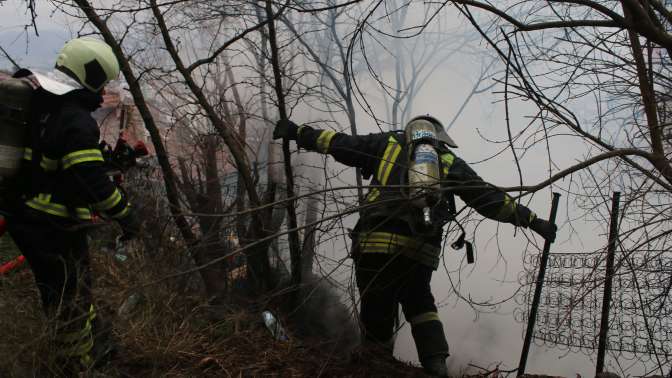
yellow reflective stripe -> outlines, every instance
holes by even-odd
[[[527,222],[531,224],[537,216],[534,212],[530,212],[529,218]]]
[[[398,250],[387,247],[386,248],[378,247],[374,247],[368,246],[366,247],[362,246],[362,253],[388,253],[386,254],[398,253]]]
[[[409,243],[401,242],[397,240],[390,239],[384,240],[386,239],[377,239],[373,240],[369,239],[364,240],[366,241],[362,241],[362,244],[369,244],[374,245],[372,244],[387,245],[392,245],[404,247],[414,247],[417,245],[414,243]]]
[[[59,337],[64,342],[72,343],[82,338],[91,334],[92,328],[92,323],[96,316],[95,306],[92,303],[89,308],[88,314],[85,325],[81,330],[67,333]]]
[[[81,330],[69,333],[59,336],[60,342],[69,346],[63,346],[57,351],[58,355],[70,358],[75,357],[79,357],[80,362],[87,368],[91,367],[94,361],[91,354],[94,344],[94,340],[92,330],[92,323],[96,316],[96,312],[92,303],[89,308],[89,312],[84,326]]]
[[[443,162],[443,174],[446,175],[448,174],[451,167],[454,162],[455,157],[454,155],[450,153],[446,153],[446,154],[441,155],[441,159]]]
[[[380,192],[378,188],[373,188],[369,194],[367,196],[367,200],[368,202],[372,202],[376,200],[380,194]]]
[[[82,330],[64,334],[60,338],[63,342],[70,343],[74,343],[80,340],[90,334],[92,327],[91,321],[87,319],[87,322]]]
[[[500,210],[497,215],[496,218],[500,220],[506,219],[512,215],[515,212],[516,208],[516,204],[514,200],[507,194],[505,194],[504,202],[501,207]]]
[[[106,199],[96,203],[92,205],[96,210],[105,211],[110,209],[114,207],[121,202],[122,196],[118,189],[115,188],[114,192]]]
[[[77,217],[81,219],[89,220],[93,218],[92,214],[90,210],[86,208],[77,208],[75,209]]]
[[[361,242],[360,245],[364,247],[381,247],[389,248],[392,246],[396,246],[395,244],[391,243],[384,242],[378,241],[368,241],[364,242]]]
[[[410,245],[406,245],[399,243],[395,243],[379,241],[367,241],[359,243],[362,248],[377,248],[390,249],[403,248],[407,249],[415,254],[416,253],[426,254],[432,256],[436,255],[437,251],[440,249],[436,247],[429,244],[426,244],[419,247],[417,244]]]
[[[297,137],[300,136],[300,135],[302,131],[306,126],[305,125],[301,125],[297,130]]]
[[[59,355],[68,358],[79,357],[81,363],[87,368],[91,366],[94,361],[90,354],[93,348],[94,342],[93,335],[88,335],[85,340],[82,340],[73,346],[61,348]]]
[[[89,369],[92,367],[93,367],[95,361],[93,359],[89,353],[86,354],[87,355],[81,356],[80,361],[81,364]],[[92,350],[92,346],[91,349],[90,348],[89,352]],[[93,339],[92,342],[93,344]]]
[[[26,201],[26,205],[34,209],[53,215],[63,217],[68,217],[67,210],[56,207],[52,204],[47,204],[43,203],[36,198]]]
[[[382,158],[379,164],[376,176],[377,180],[380,182],[382,177],[382,173],[386,163],[388,160],[394,146],[393,142],[393,138],[391,136],[388,140],[388,144],[385,150]]]
[[[412,250],[414,254],[418,253],[430,256],[434,259],[442,248],[433,245],[421,242],[413,238],[401,235],[384,232],[372,232],[363,235],[359,243],[363,252],[389,253],[393,253],[397,252],[397,248],[392,247],[400,247]]]
[[[336,132],[329,130],[325,130],[327,131],[322,131],[316,142],[316,147],[317,151],[323,153],[327,153],[332,139],[335,136]]]
[[[68,347],[62,347],[60,355],[66,357],[78,357],[83,358],[87,360],[91,357],[87,355],[90,353],[94,343],[93,341],[93,337],[90,335],[84,339],[83,337],[77,340],[72,346]]]
[[[404,246],[417,245],[418,243],[412,238],[401,235],[384,232],[372,232],[364,234],[362,241],[371,241],[392,243],[397,244]]]
[[[110,216],[115,219],[119,219],[125,217],[130,211],[130,204],[128,204],[123,210],[116,214],[112,215]]]
[[[437,312],[425,312],[427,313],[423,313],[411,318],[409,321],[412,325],[417,325],[421,323],[432,321],[441,321]]]
[[[388,164],[383,173],[383,176],[381,182],[382,185],[386,185],[389,178],[389,176],[402,149],[400,145],[399,144],[395,144],[394,151],[393,149],[392,155]]]
[[[385,150],[382,158],[379,164],[376,177],[378,181],[382,183],[383,172],[386,168],[390,160],[390,157],[393,151],[398,144],[396,140],[393,136],[390,136],[388,140],[388,144]]]
[[[32,160],[32,149],[27,147],[24,150],[23,160],[28,160],[28,161]]]
[[[71,216],[66,206],[55,203],[51,203],[51,195],[42,193],[30,200],[26,201],[26,205],[36,210],[44,212],[53,215],[66,218]],[[91,211],[88,208],[75,208],[76,217],[80,219],[87,220],[92,219]]]
[[[44,170],[49,171],[54,171],[58,169],[58,160],[51,159],[44,156],[43,155],[40,165]]]
[[[104,160],[101,151],[98,149],[89,149],[85,150],[81,150],[69,153],[64,156],[61,160],[63,169],[67,169],[72,166],[78,164],[88,162],[96,161],[100,162],[104,162]]]
[[[375,243],[400,246],[405,247],[413,247],[417,246],[417,243],[404,240],[399,240],[395,238],[379,239],[365,238],[367,239],[363,239],[362,243]]]

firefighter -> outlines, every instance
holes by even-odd
[[[416,199],[408,193],[409,167],[413,162],[411,155],[416,144],[407,133],[391,132],[354,136],[327,130],[318,130],[306,125],[299,126],[290,121],[278,121],[272,137],[294,139],[300,148],[331,155],[338,161],[348,166],[361,168],[363,177],[371,179],[371,186],[353,233],[352,253],[355,264],[355,273],[361,301],[360,315],[365,344],[382,346],[391,354],[398,305],[401,304],[405,317],[410,324],[421,364],[429,375],[447,376],[446,359],[450,352],[430,287],[431,273],[439,267],[443,226],[455,216],[453,194],[457,195],[469,206],[488,218],[522,227],[529,227],[545,239],[554,240],[557,229],[555,225],[538,217],[526,207],[519,204],[503,191],[486,183],[461,159],[450,149],[458,147],[447,134],[438,120],[430,116],[421,116],[413,119],[406,126],[407,131],[414,130],[420,137],[417,142],[431,145],[436,151],[440,181],[439,197],[418,207]]]
[[[29,142],[24,151],[24,159],[17,177],[14,191],[15,205],[8,218],[8,232],[31,266],[40,295],[43,307],[55,336],[55,366],[62,366],[61,375],[71,376],[90,369],[108,351],[109,341],[102,337],[108,332],[99,332],[99,316],[92,302],[87,232],[92,227],[93,211],[121,225],[124,240],[133,239],[139,233],[139,226],[122,191],[113,184],[107,175],[99,144],[100,132],[90,113],[102,105],[104,88],[109,81],[118,77],[119,65],[111,48],[103,42],[92,38],[77,38],[66,43],[58,55],[54,69],[48,72],[22,69],[13,76],[30,82],[33,87]]]

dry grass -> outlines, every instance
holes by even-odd
[[[112,326],[113,333],[118,345],[118,353],[110,363],[99,370],[98,376],[121,377],[391,377],[424,377],[420,369],[370,352],[346,353],[334,344],[319,338],[303,340],[293,336],[289,342],[276,342],[264,326],[257,306],[230,305],[214,308],[207,305],[192,276],[162,281],[158,284],[147,285],[174,271],[172,257],[165,255],[176,251],[154,251],[151,260],[140,252],[132,254],[127,262],[119,263],[111,255],[93,251],[92,255],[96,282],[95,295],[99,311]],[[3,332],[0,348],[0,377],[16,377],[49,376],[52,369],[44,319],[38,300],[38,296],[30,269],[24,268],[19,271],[0,278],[0,322]],[[143,299],[131,313],[122,316],[117,314],[118,307],[132,293],[140,294]],[[291,336],[293,328],[289,321],[280,314]]]
[[[32,376],[33,372],[43,370],[44,365],[47,361],[48,347],[44,318],[40,307],[37,288],[34,284],[33,277],[29,270],[22,267],[18,272],[5,276],[0,276],[0,323],[2,331],[2,337],[0,343],[0,377],[23,377]]]

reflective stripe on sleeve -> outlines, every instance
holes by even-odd
[[[96,203],[92,206],[97,210],[104,211],[108,210],[112,208],[121,202],[122,198],[121,194],[118,189],[115,188],[114,192],[106,199]]]
[[[115,219],[119,219],[123,218],[129,214],[130,210],[130,203],[126,205],[123,210],[116,214],[111,215],[112,218]]]
[[[88,162],[104,162],[104,160],[101,151],[98,149],[88,149],[86,150],[81,150],[73,152],[66,154],[61,160],[63,170],[64,169],[68,169],[74,165],[83,163]]]
[[[25,149],[24,147],[24,152],[23,159],[26,160],[31,161],[32,159],[32,149],[28,147],[26,147]]]
[[[513,215],[516,209],[516,204],[514,200],[507,194],[505,194],[504,202],[501,207],[496,217],[496,219],[500,220],[504,220],[508,219],[512,215]]]
[[[323,153],[327,153],[332,140],[336,133],[336,132],[329,130],[325,130],[327,131],[322,131],[316,142],[316,148],[318,152]]]
[[[531,211],[530,212],[529,218],[528,220],[528,224],[531,224],[533,220],[537,218],[537,217],[536,213],[535,213]]]
[[[413,317],[409,320],[412,326],[431,321],[441,321],[437,312],[426,312]]]

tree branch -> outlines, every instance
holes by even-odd
[[[135,103],[141,115],[144,124],[150,135],[163,176],[170,211],[183,238],[190,245],[196,243],[197,239],[183,214],[180,204],[175,174],[172,168],[160,133],[148,106],[138,80],[135,75],[131,66],[121,47],[106,24],[99,16],[87,0],[73,0],[84,13],[88,19],[101,33],[107,44],[111,46],[117,58]]]

